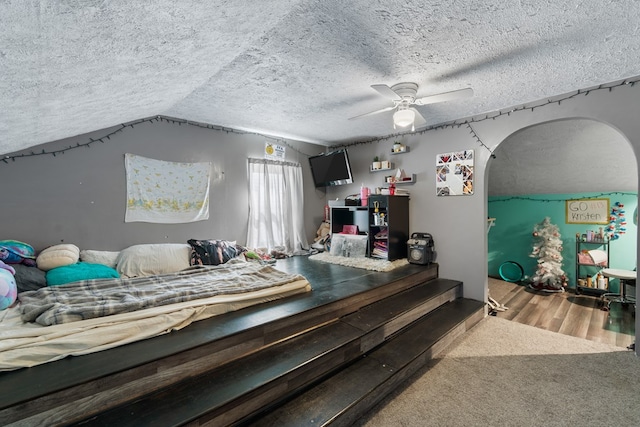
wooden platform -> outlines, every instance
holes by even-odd
[[[316,425],[322,419],[345,423],[364,412],[451,340],[484,317],[484,303],[462,299],[462,282],[438,278],[437,265],[426,266],[410,265],[385,274],[312,261],[304,256],[278,261],[277,268],[303,274],[313,286],[312,292],[200,321],[180,331],[90,355],[70,358],[22,370],[0,374],[0,425],[172,425],[227,425],[261,423],[300,425],[301,416]],[[296,409],[309,395],[322,396],[321,390],[334,390],[331,383],[352,382],[354,377],[361,377],[368,386],[353,391],[347,408],[338,408],[338,415],[332,413],[339,404],[335,402],[322,410],[316,404],[312,422],[306,409]],[[332,402],[330,394],[319,398],[324,402]],[[285,412],[297,416],[288,421]]]

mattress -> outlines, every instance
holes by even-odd
[[[33,322],[25,322],[22,318],[22,308],[19,304],[0,313],[0,371],[6,371],[33,366],[61,359],[65,357],[83,355],[119,346],[184,328],[193,322],[258,304],[309,291],[311,287],[308,281],[300,275],[289,275],[287,280],[281,281],[276,285],[245,292],[229,293],[127,312],[48,326],[44,326]]]

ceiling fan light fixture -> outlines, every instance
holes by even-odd
[[[393,114],[393,121],[395,126],[404,127],[408,126],[413,124],[415,119],[415,112],[410,109],[400,109]]]

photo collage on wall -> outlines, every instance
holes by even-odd
[[[437,196],[464,195],[473,195],[474,150],[465,150],[442,154],[438,154],[436,160],[436,186]]]

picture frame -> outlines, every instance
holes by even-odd
[[[365,258],[367,254],[368,239],[368,235],[358,235],[334,233],[331,238],[331,245],[330,254],[336,256],[340,256],[352,258]]]
[[[474,150],[462,150],[453,152],[438,154],[436,157],[436,192],[437,196],[452,196],[459,195],[466,196],[473,195],[474,191]]]

